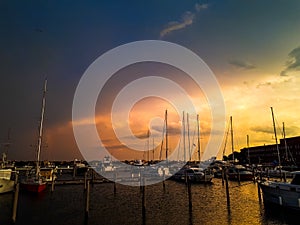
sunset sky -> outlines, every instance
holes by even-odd
[[[246,146],[246,136],[249,135],[251,146],[275,143],[270,106],[273,107],[278,131],[278,138],[282,138],[281,129],[284,121],[287,137],[300,136],[300,75],[300,2],[296,0],[283,1],[273,0],[242,1],[238,0],[186,1],[99,1],[95,0],[79,1],[64,0],[54,1],[30,1],[4,0],[0,3],[0,105],[0,142],[5,143],[9,132],[11,144],[8,149],[8,159],[25,160],[34,160],[41,103],[43,82],[47,76],[48,82],[42,159],[57,160],[72,160],[76,158],[83,158],[74,138],[72,126],[72,106],[75,90],[81,78],[90,65],[100,56],[111,49],[130,42],[145,40],[162,40],[178,44],[193,51],[209,66],[219,83],[224,99],[226,111],[225,127],[227,131],[230,115],[233,119],[234,143],[236,151]],[[141,77],[162,74],[167,78],[176,80],[189,94],[196,103],[196,109],[201,119],[201,149],[205,149],[209,135],[216,135],[223,140],[222,133],[210,134],[211,118],[210,105],[197,88],[191,84],[182,72],[170,67],[166,68],[162,65],[146,64],[131,66],[120,71],[124,76],[116,74],[104,87],[96,107],[96,125],[103,144],[108,147],[113,155],[119,159],[129,159],[142,158],[141,154],[125,150],[113,137],[109,128],[110,110],[114,99],[125,85]],[[171,105],[161,99],[150,98],[139,101],[132,109],[129,116],[130,126],[136,137],[140,137],[146,147],[150,119],[156,118],[150,127],[157,146],[163,133],[163,122],[166,108],[170,116],[170,143],[171,147],[177,143],[181,129],[182,115],[175,112]],[[191,136],[195,133],[196,115],[191,115]],[[227,143],[226,155],[231,152],[230,143]],[[141,86],[135,92],[142,93],[145,86]],[[7,151],[3,143],[0,148],[0,152]],[[124,120],[117,124],[122,130]],[[148,83],[156,87],[160,83]],[[218,152],[221,157],[223,145]],[[196,136],[191,142],[196,143]],[[80,121],[87,124],[91,121]]]

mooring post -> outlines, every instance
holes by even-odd
[[[114,196],[116,193],[116,184],[117,176],[116,171],[114,171]]]
[[[84,176],[84,190],[88,189],[87,188],[87,171],[85,171]]]
[[[225,180],[226,192],[227,202],[227,206],[230,207],[230,196],[229,191],[228,180],[227,173],[227,169],[228,168],[224,167],[225,169],[224,174]]]
[[[147,224],[146,223],[146,208],[145,193],[145,177],[143,177],[142,190],[142,215],[143,225]]]
[[[92,184],[94,184],[95,178],[95,170],[94,169],[90,170],[92,171]]]
[[[87,184],[86,198],[86,202],[85,206],[86,204],[85,211],[85,219],[87,220],[89,215],[89,211],[90,195],[90,182],[88,179]]]
[[[261,202],[261,195],[260,186],[260,182],[257,182],[258,194],[259,202]]]
[[[163,167],[163,189],[165,192],[165,171]]]
[[[188,192],[188,196],[189,206],[189,210],[192,210],[192,201],[191,186],[191,181],[189,177],[188,179],[188,184],[187,182]]]
[[[224,179],[225,167],[223,165],[222,170],[222,174],[221,172],[222,176],[222,186],[224,186]]]
[[[19,188],[19,184],[18,181],[15,185],[15,189],[13,203],[13,208],[12,219],[12,223],[14,224],[16,223],[17,209],[18,204]]]
[[[76,165],[73,165],[73,179],[75,179],[76,175]]]
[[[53,171],[52,175],[52,179],[51,188],[51,192],[55,191],[54,190],[55,176]]]

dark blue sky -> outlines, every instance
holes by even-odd
[[[76,87],[83,73],[94,60],[105,52],[122,44],[138,40],[159,39],[177,43],[191,49],[207,63],[215,73],[225,91],[225,97],[229,105],[231,114],[235,109],[231,103],[232,93],[226,94],[231,85],[245,89],[242,85],[251,83],[253,88],[268,82],[279,86],[285,80],[278,80],[282,71],[292,75],[299,70],[298,51],[292,56],[295,66],[290,70],[286,65],[290,52],[300,46],[300,3],[296,0],[289,1],[271,0],[241,1],[237,0],[219,1],[176,1],[172,0],[156,1],[100,1],[96,0],[78,1],[65,0],[33,1],[1,0],[0,5],[0,100],[1,107],[0,118],[0,140],[5,140],[7,129],[11,129],[12,144],[10,148],[9,158],[24,159],[31,159],[34,153],[29,145],[35,143],[41,102],[42,87],[44,78],[48,78],[47,108],[45,125],[49,129],[71,121],[73,95]],[[54,152],[51,157],[59,159],[72,159],[81,155],[74,145],[64,153],[48,146],[48,150]],[[281,86],[280,90],[287,98],[294,95]],[[292,77],[295,84],[299,81],[297,77]],[[298,125],[293,123],[294,129],[298,130]],[[0,153],[4,149],[0,145]],[[291,90],[295,86],[286,88]],[[257,98],[261,95],[259,91]]]

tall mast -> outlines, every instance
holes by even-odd
[[[249,147],[249,135],[247,135],[247,146],[248,158],[248,162],[250,166],[250,160]]]
[[[275,123],[274,115],[272,106],[271,109],[272,116],[273,124],[275,138],[277,151],[278,161],[279,166],[280,170],[280,174],[281,172],[281,164],[280,155],[278,143],[277,138]]]
[[[150,137],[150,133],[148,128],[148,133],[147,134],[148,138],[147,143],[147,160],[149,164],[150,158],[150,139],[149,141]]]
[[[286,141],[285,126],[284,121],[283,124],[283,136],[285,147],[286,161],[288,161],[288,150]]]
[[[198,138],[198,154],[199,166],[200,164],[200,127],[199,120],[199,116],[197,113],[197,126],[198,136],[197,134]]]
[[[165,119],[166,133],[166,138],[165,136],[166,140],[166,160],[168,163],[168,130],[167,115],[167,109],[165,112]]]
[[[153,153],[152,151],[153,155],[153,163],[154,161],[154,154],[155,150],[154,137],[153,138],[153,144],[152,142],[153,146]]]
[[[186,142],[185,137],[185,115],[183,110],[183,141],[184,155],[184,161],[186,164],[186,143],[185,140]]]
[[[43,126],[45,110],[46,98],[47,83],[47,79],[45,79],[43,92],[42,105],[41,110],[41,114],[39,126],[38,142],[37,149],[37,154],[36,171],[36,175],[38,176],[40,171],[40,167],[39,163],[40,161],[40,157],[42,142]]]
[[[189,115],[187,112],[187,122],[188,136],[188,147],[189,157],[189,161],[191,161],[191,157],[190,142],[190,134],[189,129],[190,131],[189,126]]]
[[[224,146],[224,148],[222,154],[222,159],[223,161],[224,157],[226,149],[227,142],[229,131],[230,126],[229,125],[227,129],[226,136]]]
[[[234,163],[234,148],[233,133],[232,118],[232,116],[230,116],[230,120],[231,134],[231,145],[232,149],[233,161]]]

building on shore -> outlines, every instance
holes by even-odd
[[[271,145],[264,145],[260,146],[248,147],[241,149],[241,154],[245,156],[249,161],[252,164],[277,165],[279,160],[278,159],[278,153],[276,143]],[[300,169],[300,136],[295,136],[297,137],[293,137],[281,139],[278,145],[280,160],[282,166],[296,166]]]

